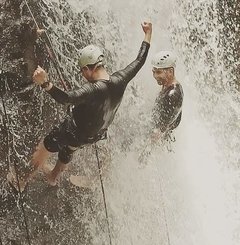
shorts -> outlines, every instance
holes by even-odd
[[[61,124],[53,128],[49,134],[45,137],[43,142],[46,149],[50,152],[58,152],[58,158],[61,162],[66,164],[70,162],[72,159],[73,154],[75,150],[79,147],[83,146],[85,144],[84,141],[77,137],[77,128],[72,118],[68,117],[61,123]]]

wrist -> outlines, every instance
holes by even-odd
[[[47,81],[45,82],[40,86],[45,90],[48,91],[53,87],[53,84],[51,82]]]
[[[45,88],[49,86],[50,82],[46,80],[40,85],[42,88]]]
[[[146,33],[144,39],[144,41],[149,43],[150,45],[151,39],[151,33]]]

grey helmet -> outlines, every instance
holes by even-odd
[[[97,46],[93,45],[89,45],[84,48],[80,50],[80,53],[78,63],[81,69],[86,66],[89,65],[97,64],[102,64],[103,62],[104,55],[102,50]]]
[[[170,51],[161,51],[154,56],[152,60],[152,64],[153,68],[168,68],[172,67],[175,68],[176,66],[176,57],[174,53]]]

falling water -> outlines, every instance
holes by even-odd
[[[114,244],[174,244],[178,245],[185,244],[207,245],[212,244],[239,244],[239,220],[238,204],[240,200],[238,192],[239,184],[239,106],[238,95],[231,83],[235,74],[231,74],[231,67],[226,67],[224,61],[224,48],[221,44],[221,31],[223,27],[219,22],[216,6],[216,1],[155,1],[123,1],[119,3],[107,0],[96,3],[96,1],[81,2],[74,0],[68,0],[74,13],[91,12],[96,21],[86,30],[81,31],[92,35],[92,40],[87,40],[104,47],[113,57],[114,65],[113,70],[123,67],[135,58],[143,36],[140,25],[143,20],[151,20],[153,24],[153,35],[151,48],[147,62],[141,71],[128,87],[125,97],[110,131],[109,147],[112,152],[112,160],[105,182],[108,209],[110,216],[111,231]],[[183,118],[181,124],[175,133],[176,142],[172,144],[171,152],[160,146],[153,151],[146,165],[142,166],[138,161],[139,147],[146,137],[144,130],[149,122],[152,107],[159,89],[152,78],[150,62],[151,56],[160,49],[173,49],[178,55],[177,78],[183,84],[185,95],[183,109]]]
[[[217,244],[222,245],[238,245],[240,240],[239,206],[240,198],[238,190],[240,186],[239,174],[239,96],[233,85],[234,77],[231,67],[226,67],[224,49],[221,40],[223,27],[219,22],[216,0],[186,1],[175,0],[167,1],[148,0],[150,1],[112,1],[108,0],[96,1],[90,0],[86,2],[75,0],[59,1],[44,0],[41,8],[46,9],[45,15],[47,26],[55,48],[58,53],[67,77],[77,86],[80,76],[76,67],[77,51],[82,46],[92,42],[106,49],[109,70],[113,71],[122,68],[135,58],[143,38],[140,23],[146,20],[153,22],[153,34],[151,47],[147,61],[143,68],[128,86],[121,106],[113,124],[109,130],[108,146],[112,160],[104,176],[104,181],[112,240],[113,244],[126,245],[130,244],[147,245],[184,245],[188,244],[201,245]],[[178,55],[178,62],[176,72],[177,79],[182,83],[184,91],[183,117],[180,125],[174,133],[176,141],[169,146],[158,145],[144,164],[138,162],[138,155],[141,151],[141,146],[145,140],[152,108],[159,89],[152,76],[150,62],[152,54],[163,49],[173,49]],[[78,235],[73,232],[78,220],[84,219],[89,222],[88,233],[93,237],[92,244],[109,244],[107,230],[103,221],[105,218],[102,210],[97,210],[100,224],[88,220],[89,209],[85,210],[76,200],[71,205],[76,219],[68,223],[58,224],[54,228],[61,238],[57,244],[79,244]],[[81,160],[81,168],[86,168],[85,173],[91,172],[87,156],[84,161],[80,156],[74,159],[74,167]],[[77,20],[77,16],[82,18],[81,29],[73,29]],[[59,232],[69,226],[73,233],[66,234]],[[66,195],[64,189],[58,192],[58,199]],[[97,195],[102,203],[101,192]],[[100,186],[97,181],[94,186]],[[49,219],[46,214],[43,219]],[[49,13],[54,14],[55,20]],[[88,154],[87,150],[81,154]]]
[[[233,85],[234,76],[231,72],[231,67],[226,67],[224,60],[224,48],[221,44],[221,31],[223,27],[219,22],[216,6],[216,1],[164,1],[160,3],[156,1],[142,2],[124,2],[116,4],[105,1],[99,11],[111,10],[116,19],[122,38],[122,43],[118,43],[122,55],[117,57],[117,61],[126,64],[133,58],[137,51],[142,35],[139,24],[142,20],[152,20],[154,29],[150,56],[160,49],[173,49],[178,55],[177,77],[184,87],[185,94],[183,110],[183,120],[175,134],[177,141],[173,145],[173,152],[169,152],[159,146],[149,158],[146,166],[142,168],[137,160],[137,154],[133,149],[126,146],[130,143],[139,144],[133,140],[141,141],[145,135],[137,136],[146,123],[156,94],[157,87],[154,82],[151,74],[150,59],[130,86],[114,124],[112,130],[115,153],[112,161],[110,174],[106,182],[108,205],[111,215],[114,244],[228,244],[239,244],[239,214],[238,210],[239,196],[238,192],[239,184],[239,104],[238,95]],[[133,89],[137,95],[133,97]],[[125,153],[126,148],[131,152]]]

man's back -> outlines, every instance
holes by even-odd
[[[73,107],[72,111],[74,120],[76,124],[79,131],[79,134],[88,137],[94,136],[102,131],[106,130],[113,120],[116,112],[121,102],[124,91],[125,88],[117,83],[113,83],[114,77],[110,77],[110,80],[101,80],[91,84],[88,84],[89,89],[92,91],[92,96],[78,104]]]
[[[143,65],[146,59],[150,45],[147,42],[143,41],[140,49],[137,58],[126,67],[125,68],[114,73],[110,76],[109,80],[101,80],[91,81],[85,84],[76,90],[65,92],[54,86],[48,91],[55,100],[60,103],[73,105],[72,110],[73,119],[77,127],[78,135],[82,138],[86,138],[93,137],[105,130],[106,130],[113,120],[116,112],[121,102],[125,90],[128,83],[137,73]]]

